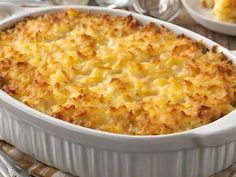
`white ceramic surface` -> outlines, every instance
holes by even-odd
[[[202,127],[184,132],[167,135],[153,136],[135,136],[121,135],[89,129],[71,124],[51,117],[35,110],[21,103],[0,90],[0,135],[3,139],[12,144],[22,151],[47,164],[81,177],[206,177],[229,166],[232,162],[236,160],[236,111],[232,112],[221,119]],[[114,10],[98,7],[74,6],[69,6],[71,7],[97,14],[104,13],[115,15],[127,16],[131,14],[143,24],[153,22],[159,25],[164,25],[178,34],[184,34],[194,40],[202,40],[208,48],[218,44],[202,36],[183,28],[170,23],[122,10]],[[0,30],[11,26],[16,22],[29,15],[37,16],[47,12],[58,11],[69,7],[64,6],[56,7],[49,7],[30,9],[22,9],[10,4],[1,4],[0,11],[15,11],[14,15],[0,22]],[[216,50],[222,52],[236,64],[236,57],[228,50],[220,46]]]
[[[217,32],[229,35],[236,36],[236,24],[232,23],[229,23],[218,20],[214,15],[212,10],[202,7],[198,0],[182,0],[182,3],[190,15],[196,22],[209,29]]]

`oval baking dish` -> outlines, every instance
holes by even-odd
[[[71,124],[51,117],[35,110],[27,106],[11,97],[4,92],[0,90],[0,134],[4,140],[14,145],[24,152],[47,164],[82,177],[206,177],[229,166],[232,162],[236,160],[236,122],[234,119],[236,115],[235,111],[231,112],[223,118],[202,127],[175,134],[152,136],[133,136],[114,134],[86,128]],[[159,25],[163,25],[178,34],[183,34],[194,40],[202,40],[205,45],[210,48],[218,44],[202,36],[188,30],[169,23],[123,10],[113,10],[97,7],[70,6],[70,7],[96,14],[105,13],[112,15],[126,16],[131,14],[136,19],[143,24],[153,22]],[[44,7],[35,9],[19,8],[10,4],[1,4],[0,9],[11,13],[14,12],[14,15],[0,22],[0,29],[12,26],[16,22],[21,20],[27,16],[38,16],[50,12],[59,11],[68,7],[63,6],[55,7]],[[228,50],[219,45],[216,52],[222,52],[235,63],[236,57]]]

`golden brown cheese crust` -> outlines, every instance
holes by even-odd
[[[204,6],[208,8],[212,8],[214,13],[220,20],[236,23],[236,0],[200,0],[200,1],[203,5]]]
[[[235,98],[236,72],[235,67],[223,54],[207,50],[202,44],[195,42],[184,36],[178,36],[163,27],[158,27],[151,23],[142,27],[137,21],[130,16],[126,17],[113,17],[106,15],[97,16],[70,9],[62,12],[47,14],[41,17],[20,22],[13,28],[0,33],[0,75],[2,82],[2,89],[13,97],[35,109],[65,121],[86,127],[116,133],[134,135],[157,135],[178,132],[201,126],[220,118],[234,109],[235,105]]]

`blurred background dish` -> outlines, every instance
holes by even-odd
[[[199,0],[182,0],[182,3],[184,7],[185,7],[189,14],[196,22],[209,29],[217,32],[229,35],[236,36],[236,23],[232,23],[219,20],[214,14],[212,10],[207,8],[204,8],[200,2]]]
[[[234,0],[199,0],[203,7],[207,8],[212,9],[212,10],[214,14],[219,20],[224,21],[230,22],[232,23],[236,23],[236,1]]]

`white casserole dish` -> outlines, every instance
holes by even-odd
[[[212,123],[199,128],[175,134],[155,136],[131,136],[114,134],[86,128],[71,124],[51,117],[33,109],[16,100],[0,90],[0,135],[3,139],[12,144],[22,151],[47,164],[81,177],[206,177],[231,165],[236,159],[236,111],[234,111],[224,117]],[[131,14],[143,24],[150,22],[158,24],[162,24],[178,34],[184,34],[194,40],[202,40],[208,48],[218,44],[202,36],[181,27],[163,21],[122,10],[113,10],[100,7],[70,6],[71,7],[97,14],[102,13],[125,16]],[[0,22],[0,30],[12,25],[16,22],[29,15],[36,16],[41,15],[47,12],[51,12],[69,8],[64,6],[52,7],[43,7],[35,9],[20,8],[10,4],[1,4],[0,11],[7,11],[14,12],[14,15]],[[220,46],[216,50],[223,53],[235,63],[236,57],[228,50]]]

